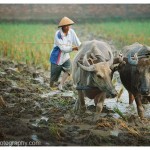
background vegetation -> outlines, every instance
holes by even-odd
[[[16,24],[8,23],[0,23],[0,57],[7,57],[11,59],[15,60],[19,62],[25,62],[28,64],[39,65],[43,67],[47,70],[49,69],[49,55],[51,50],[53,46],[54,35],[56,30],[58,29],[56,24],[40,24],[42,23],[37,24],[15,23]],[[98,39],[96,40],[104,39],[108,41],[112,41],[116,48],[121,50],[123,46],[131,44],[135,42],[140,42],[138,43],[149,45],[150,41],[150,21],[121,21],[119,22],[112,22],[94,23],[90,23],[80,24],[73,26],[81,42],[87,40]],[[71,54],[71,58],[73,58],[76,52]]]

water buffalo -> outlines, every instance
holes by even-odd
[[[83,42],[78,52],[73,61],[73,63],[72,74],[74,83],[78,92],[78,99],[75,105],[75,110],[77,111],[78,110],[83,111],[86,109],[85,104],[84,98],[85,96],[89,98],[94,100],[96,107],[96,112],[100,113],[102,111],[103,107],[104,99],[105,99],[107,94],[112,97],[116,97],[117,93],[113,85],[111,80],[112,76],[112,72],[110,68],[110,67],[113,63],[113,55],[111,49],[111,48],[107,43],[102,41],[93,40],[91,41]]]
[[[149,100],[150,98],[150,57],[149,59],[150,53],[150,48],[147,46],[143,46],[143,45],[138,43],[134,43],[134,44],[127,46],[124,47],[123,50],[124,59],[123,60],[127,63],[124,65],[122,65],[118,67],[118,69],[122,83],[128,91],[129,93],[129,103],[132,104],[135,97],[135,99],[137,107],[138,114],[140,118],[143,118],[144,116],[144,110],[142,104],[142,98],[143,100],[145,95]]]

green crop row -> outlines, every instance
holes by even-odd
[[[55,31],[58,30],[57,25],[51,24],[28,24],[22,23],[18,24],[4,23],[0,23],[0,57],[6,57],[19,62],[26,62],[27,64],[42,65],[47,71],[49,68],[49,55],[51,50],[53,46],[54,38]],[[112,41],[116,48],[119,49],[126,45],[129,45],[135,42],[140,42],[138,43],[149,45],[150,41],[150,21],[146,21],[142,22],[138,21],[123,21],[121,22],[110,22],[94,23],[76,24],[73,26],[81,42],[87,40],[98,39],[96,40],[104,39],[108,41]],[[70,54],[72,59],[77,52],[74,52]]]

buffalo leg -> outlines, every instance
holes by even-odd
[[[128,91],[129,97],[129,104],[133,104],[134,98],[133,94],[132,93]]]
[[[81,110],[80,111],[80,112],[85,111],[86,107],[85,108],[84,94],[81,90],[78,90],[78,98],[75,105],[75,111]]]
[[[100,113],[102,112],[104,100],[106,98],[106,94],[104,93],[102,93],[98,95],[94,98],[94,100],[96,107],[96,112],[93,119],[95,120],[93,120],[94,122],[97,121],[100,117]]]
[[[144,118],[144,109],[142,105],[141,98],[141,96],[139,94],[138,96],[134,96],[135,98],[136,103],[137,107],[138,114],[141,119]]]
[[[97,95],[94,99],[96,107],[96,111],[97,113],[101,113],[101,112],[103,108],[104,99],[106,98],[106,93],[102,93],[98,95]]]

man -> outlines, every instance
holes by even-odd
[[[59,30],[57,31],[56,32],[54,40],[54,44],[53,49],[51,52],[50,57],[51,66],[50,83],[50,87],[52,87],[54,86],[54,82],[57,82],[59,78],[62,71],[63,71],[62,79],[61,80],[59,86],[58,84],[58,89],[61,90],[63,89],[63,85],[65,82],[67,78],[70,74],[71,66],[70,57],[69,53],[73,51],[78,51],[78,47],[82,44],[81,43],[76,34],[74,30],[70,28],[70,24],[71,25],[75,23],[70,19],[67,17],[63,17],[65,18],[62,18],[59,24]]]

